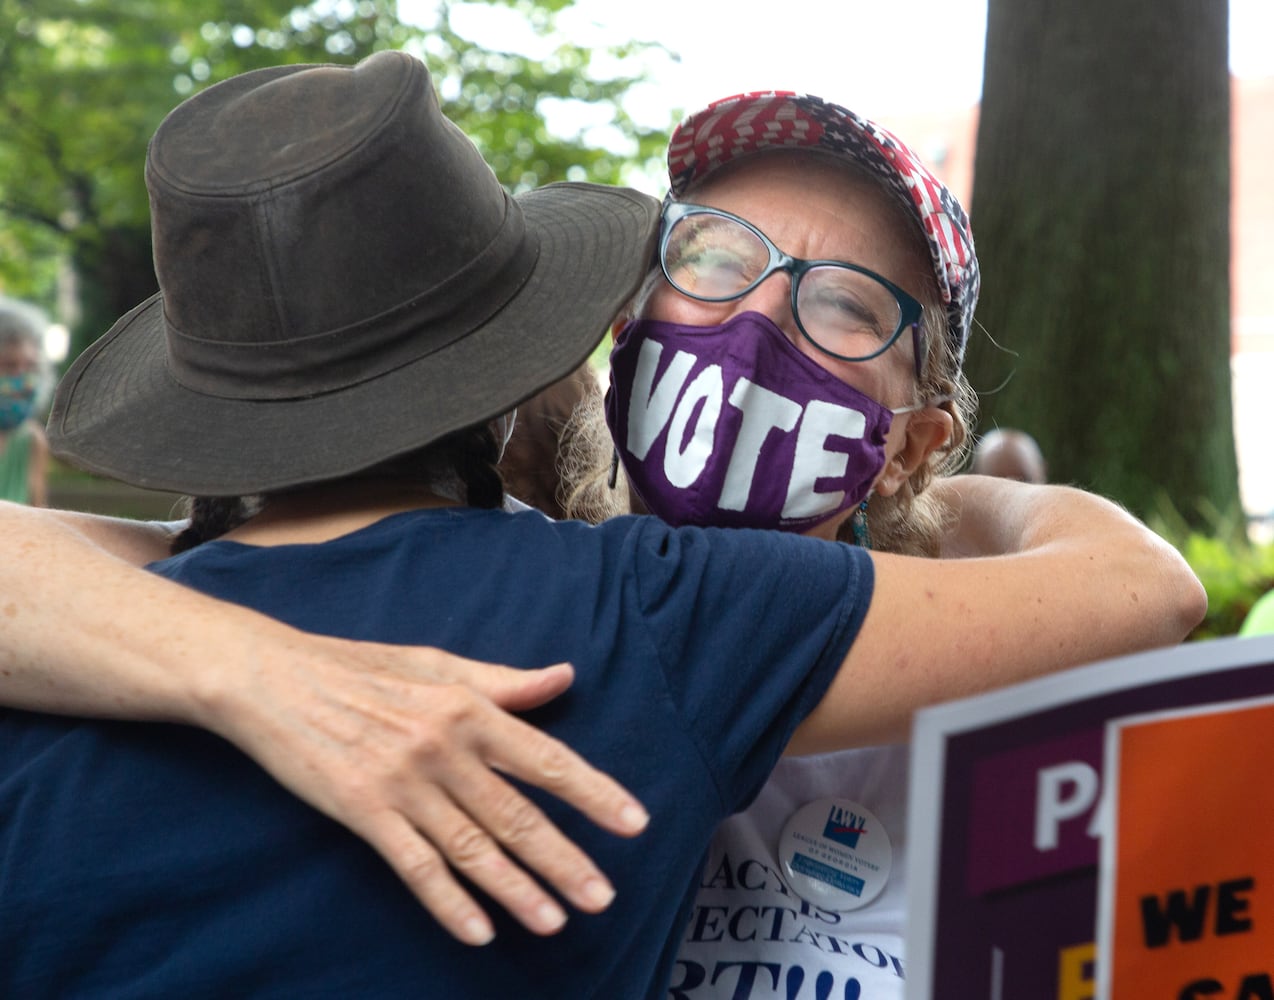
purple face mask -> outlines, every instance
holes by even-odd
[[[757,312],[745,312],[718,326],[704,327],[639,320],[622,330],[611,356],[611,384],[606,397],[606,415],[620,458],[633,487],[651,511],[673,525],[701,524],[805,531],[860,503],[885,465],[885,440],[894,412],[849,386],[800,352],[774,323]]]

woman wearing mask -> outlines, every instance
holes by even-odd
[[[759,195],[751,165],[726,168],[694,196],[703,211],[667,220],[666,236],[680,224],[719,220],[726,227],[749,223],[781,248],[817,265],[777,259],[781,267],[753,287],[721,285],[721,275],[688,266],[689,256],[675,263],[670,276],[680,282],[713,278],[712,288],[689,287],[700,299],[655,284],[637,316],[649,326],[626,330],[634,355],[631,396],[656,418],[633,438],[631,422],[619,443],[633,469],[649,455],[661,428],[687,432],[708,427],[711,402],[743,412],[737,436],[746,446],[737,460],[693,450],[694,433],[677,433],[661,468],[671,487],[682,488],[695,464],[707,468],[719,460],[719,489],[706,490],[691,506],[731,501],[726,510],[749,512],[755,483],[766,494],[771,476],[761,472],[762,445],[756,438],[795,432],[778,500],[771,497],[761,504],[792,525],[830,532],[851,520],[872,485],[875,493],[867,514],[869,529],[883,537],[891,519],[878,512],[885,497],[906,497],[932,457],[952,438],[955,417],[948,405],[923,391],[916,377],[918,360],[944,350],[958,357],[968,325],[952,327],[951,317],[972,300],[952,295],[950,307],[926,285],[936,270],[898,225],[905,212],[872,194],[862,179],[844,179],[817,154],[789,167],[783,154],[757,154],[755,161],[768,189]],[[941,492],[959,517],[943,541],[950,551],[1024,552],[1019,556],[968,563],[945,560],[924,567],[925,585],[910,591],[907,602],[881,604],[879,627],[897,632],[887,658],[895,670],[865,670],[855,678],[855,701],[866,707],[852,725],[858,742],[869,744],[902,737],[911,710],[925,701],[981,689],[1038,671],[1178,639],[1198,610],[1198,589],[1177,558],[1139,528],[1124,537],[1125,545],[1098,547],[1090,526],[1094,516],[1116,536],[1132,527],[1105,503],[1065,490],[1026,491],[972,479],[962,484],[942,484]],[[18,670],[7,686],[10,700],[61,710],[187,718],[225,733],[316,802],[367,835],[356,812],[369,801],[343,798],[314,777],[314,767],[333,766],[337,787],[343,774],[364,770],[353,758],[363,745],[356,739],[333,751],[306,749],[305,727],[317,720],[320,730],[355,704],[374,704],[400,719],[430,698],[384,691],[381,670],[344,673],[328,661],[338,653],[335,643],[315,643],[245,616],[213,609],[193,595],[177,593],[148,578],[134,578],[100,553],[84,555],[103,586],[135,585],[134,607],[103,616],[100,601],[79,598],[92,588],[79,589],[70,616],[80,629],[115,628],[122,616],[154,629],[139,645],[94,652],[94,673],[77,660],[75,628],[53,640],[37,641],[24,605],[7,650]],[[1014,585],[971,617],[962,605],[960,630],[983,637],[989,620],[1019,623],[1016,631],[983,645],[962,671],[944,674],[940,685],[915,685],[918,669],[908,664],[938,659],[935,636],[901,637],[916,614],[945,622],[950,600],[964,605],[961,586],[984,582],[1008,567]],[[257,653],[278,669],[256,672],[254,699],[232,695],[234,663],[192,683],[186,658],[162,649],[174,636],[153,613],[153,604],[167,612],[184,607],[183,625],[234,648],[236,627],[256,639],[285,636],[286,654],[264,645]],[[1150,575],[1163,586],[1155,592],[1162,602],[1152,615],[1144,598],[1139,616],[1124,629],[1073,628],[1063,611],[1113,615],[1110,593],[1098,600],[1083,580],[1067,581],[1068,572],[1103,551],[1120,583]],[[680,346],[659,323],[709,329],[706,339],[723,339],[715,325],[737,334],[743,354],[729,346],[721,357],[694,349],[690,363],[677,361]],[[53,552],[80,552],[71,542],[76,531],[105,531],[76,518],[71,529],[6,510],[5,525],[30,527]],[[298,671],[320,688],[332,677],[341,695],[311,719],[295,694]],[[870,352],[853,345],[837,351],[835,380],[822,365],[805,363],[841,332],[857,345],[865,335],[878,338]],[[921,574],[909,561],[876,556],[879,586],[892,593],[900,577]],[[1045,582],[1056,613],[1028,628],[1020,616]],[[145,533],[132,528],[124,534],[100,534],[119,550],[151,556]],[[463,899],[435,896],[436,910],[451,927],[472,916]],[[374,791],[399,800],[419,795],[418,777],[409,773]],[[856,305],[844,297],[851,287],[884,288],[890,297]],[[728,402],[745,381],[766,405]],[[678,415],[684,388],[697,386],[703,400]],[[664,424],[658,425],[657,391],[673,396]],[[402,751],[377,739],[367,750],[371,758]],[[426,818],[410,817],[422,839],[438,835]],[[870,286],[828,283],[825,271],[838,280],[851,272]],[[914,324],[927,307],[942,318],[919,329]],[[848,184],[835,198],[810,198],[811,190],[837,189]],[[856,318],[843,330],[831,319],[838,311]],[[816,738],[794,743],[795,751],[827,744]],[[368,734],[377,723],[364,716],[351,716]],[[396,651],[377,649],[378,667],[392,660]],[[769,294],[789,306],[790,319],[764,297]],[[930,372],[919,362],[924,379],[943,378],[941,365]],[[1080,545],[1082,558],[1073,562],[1061,550]],[[697,246],[721,249],[696,230]],[[799,275],[802,290],[793,301],[789,283]],[[269,716],[272,740],[261,737],[263,719]],[[624,421],[620,390],[611,409]],[[279,762],[300,752],[304,767]],[[472,745],[457,737],[447,744],[463,750]],[[809,224],[796,227],[794,220],[809,210]],[[644,376],[640,361],[658,353]],[[771,362],[778,382],[764,385]],[[841,440],[861,441],[866,447],[843,448]],[[837,477],[856,480],[853,488],[836,484]],[[1129,558],[1147,545],[1152,556]],[[853,413],[849,426],[832,418]],[[366,665],[365,650],[349,652]],[[855,204],[854,213],[845,212],[844,198]],[[1047,551],[1064,558],[1051,564]],[[287,732],[295,723],[303,736]],[[380,845],[388,857],[397,849]],[[348,698],[353,686],[364,692]]]
[[[720,101],[687,118],[673,134],[669,154],[671,189],[663,214],[658,269],[616,337],[606,418],[624,469],[646,507],[673,524],[719,524],[802,532],[888,551],[937,556],[944,526],[955,516],[934,478],[959,464],[973,401],[960,368],[978,293],[978,268],[966,216],[955,198],[896,137],[848,110],[810,96],[756,92]],[[672,996],[729,998],[804,995],[900,998],[903,991],[907,749],[903,743],[810,757],[786,756],[749,809],[725,821],[713,841],[672,981]],[[830,815],[854,816],[855,847],[826,842],[823,829]],[[842,858],[834,870],[809,873],[810,837]]]

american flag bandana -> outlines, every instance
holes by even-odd
[[[980,285],[980,275],[967,215],[953,194],[925,167],[913,151],[887,130],[845,108],[813,96],[781,91],[749,92],[719,100],[683,120],[674,131],[667,155],[672,196],[680,197],[688,187],[727,162],[761,149],[777,147],[824,149],[851,160],[880,177],[919,224],[928,245],[939,290],[947,310],[949,338],[958,361],[963,361]]]

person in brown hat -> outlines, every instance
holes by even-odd
[[[105,991],[171,993],[199,983],[218,993],[394,995],[428,989],[441,995],[656,996],[664,991],[701,853],[717,821],[749,800],[784,747],[800,753],[876,740],[903,727],[917,703],[1088,659],[1094,637],[1121,625],[1130,645],[1175,641],[1202,614],[1198,584],[1175,552],[1106,501],[1058,488],[1021,492],[991,520],[981,486],[962,487],[967,519],[1015,554],[980,560],[908,560],[789,534],[670,528],[652,518],[621,518],[595,528],[501,510],[493,421],[580,362],[647,268],[655,211],[637,195],[569,185],[509,200],[467,144],[438,114],[423,67],[388,53],[353,68],[290,68],[247,74],[193,97],[160,126],[148,159],[161,294],[123,318],[62,382],[50,424],[55,448],[97,471],[202,497],[192,523],[195,547],[135,578],[106,558],[89,558],[99,580],[68,595],[69,635],[32,639],[30,600],[46,594],[42,575],[10,612],[7,695],[31,705],[185,719],[225,733],[323,810],[361,831],[419,892],[439,870],[419,846],[448,804],[417,784],[401,809],[370,799],[386,823],[373,827],[313,777],[313,758],[289,759],[288,722],[271,714],[279,684],[322,684],[322,658],[338,650],[303,633],[442,647],[521,667],[570,660],[577,669],[569,696],[530,717],[633,789],[650,810],[654,829],[637,843],[613,838],[537,794],[541,807],[614,877],[622,905],[568,924],[550,944],[532,939],[502,917],[500,955],[489,959],[448,939],[373,854],[346,830],[290,797],[225,744],[197,730],[60,720],[11,712],[0,718],[0,813],[14,806],[0,856],[22,861],[1,871],[0,968],[13,992],[73,993],[85,967]],[[367,670],[379,726],[326,729],[349,744],[395,740],[397,685]],[[158,575],[291,623],[287,654],[255,643],[282,630],[164,586]],[[187,660],[215,646],[222,657],[246,656],[256,695],[217,666],[191,693]],[[483,845],[466,828],[449,857],[481,887],[508,874],[482,870]],[[94,678],[65,665],[97,627],[111,635]],[[4,524],[32,527],[47,559],[68,551],[66,531],[8,513]],[[1098,559],[1110,570],[1081,588],[1060,585]],[[114,587],[128,588],[128,635],[119,637],[119,600],[101,600]],[[1128,580],[1139,581],[1137,621],[1125,623]],[[1058,615],[1019,621],[1019,610],[1042,600]],[[515,849],[527,822],[515,816],[506,841]],[[512,771],[507,754],[485,758]]]

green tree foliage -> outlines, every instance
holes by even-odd
[[[0,288],[55,308],[57,275],[73,274],[78,319],[74,315],[72,356],[155,289],[143,168],[146,143],[165,113],[200,88],[249,69],[285,63],[354,62],[376,50],[394,48],[415,52],[428,63],[447,112],[481,147],[503,182],[514,191],[562,179],[616,183],[627,165],[659,156],[667,132],[639,128],[623,111],[619,100],[639,76],[595,78],[592,52],[560,42],[549,57],[533,60],[512,52],[483,51],[451,28],[453,5],[439,0],[426,28],[402,23],[394,0],[321,0],[299,5],[293,0],[0,0]],[[556,136],[546,131],[540,111],[546,98],[602,104],[613,109],[612,122],[629,147],[619,154],[589,144],[582,135]],[[479,0],[517,12],[544,38],[553,38],[556,15],[574,0]]]
[[[990,337],[975,337],[969,352],[969,375],[983,395],[982,427],[1019,426],[1040,441],[1053,477],[1097,489],[1145,516],[1165,494],[1194,528],[1209,528],[1204,511],[1237,509],[1238,485],[1230,396],[1229,286],[1229,90],[1226,4],[1181,0],[1072,0],[990,0],[984,82],[971,213],[983,268],[983,294],[978,314]]]

